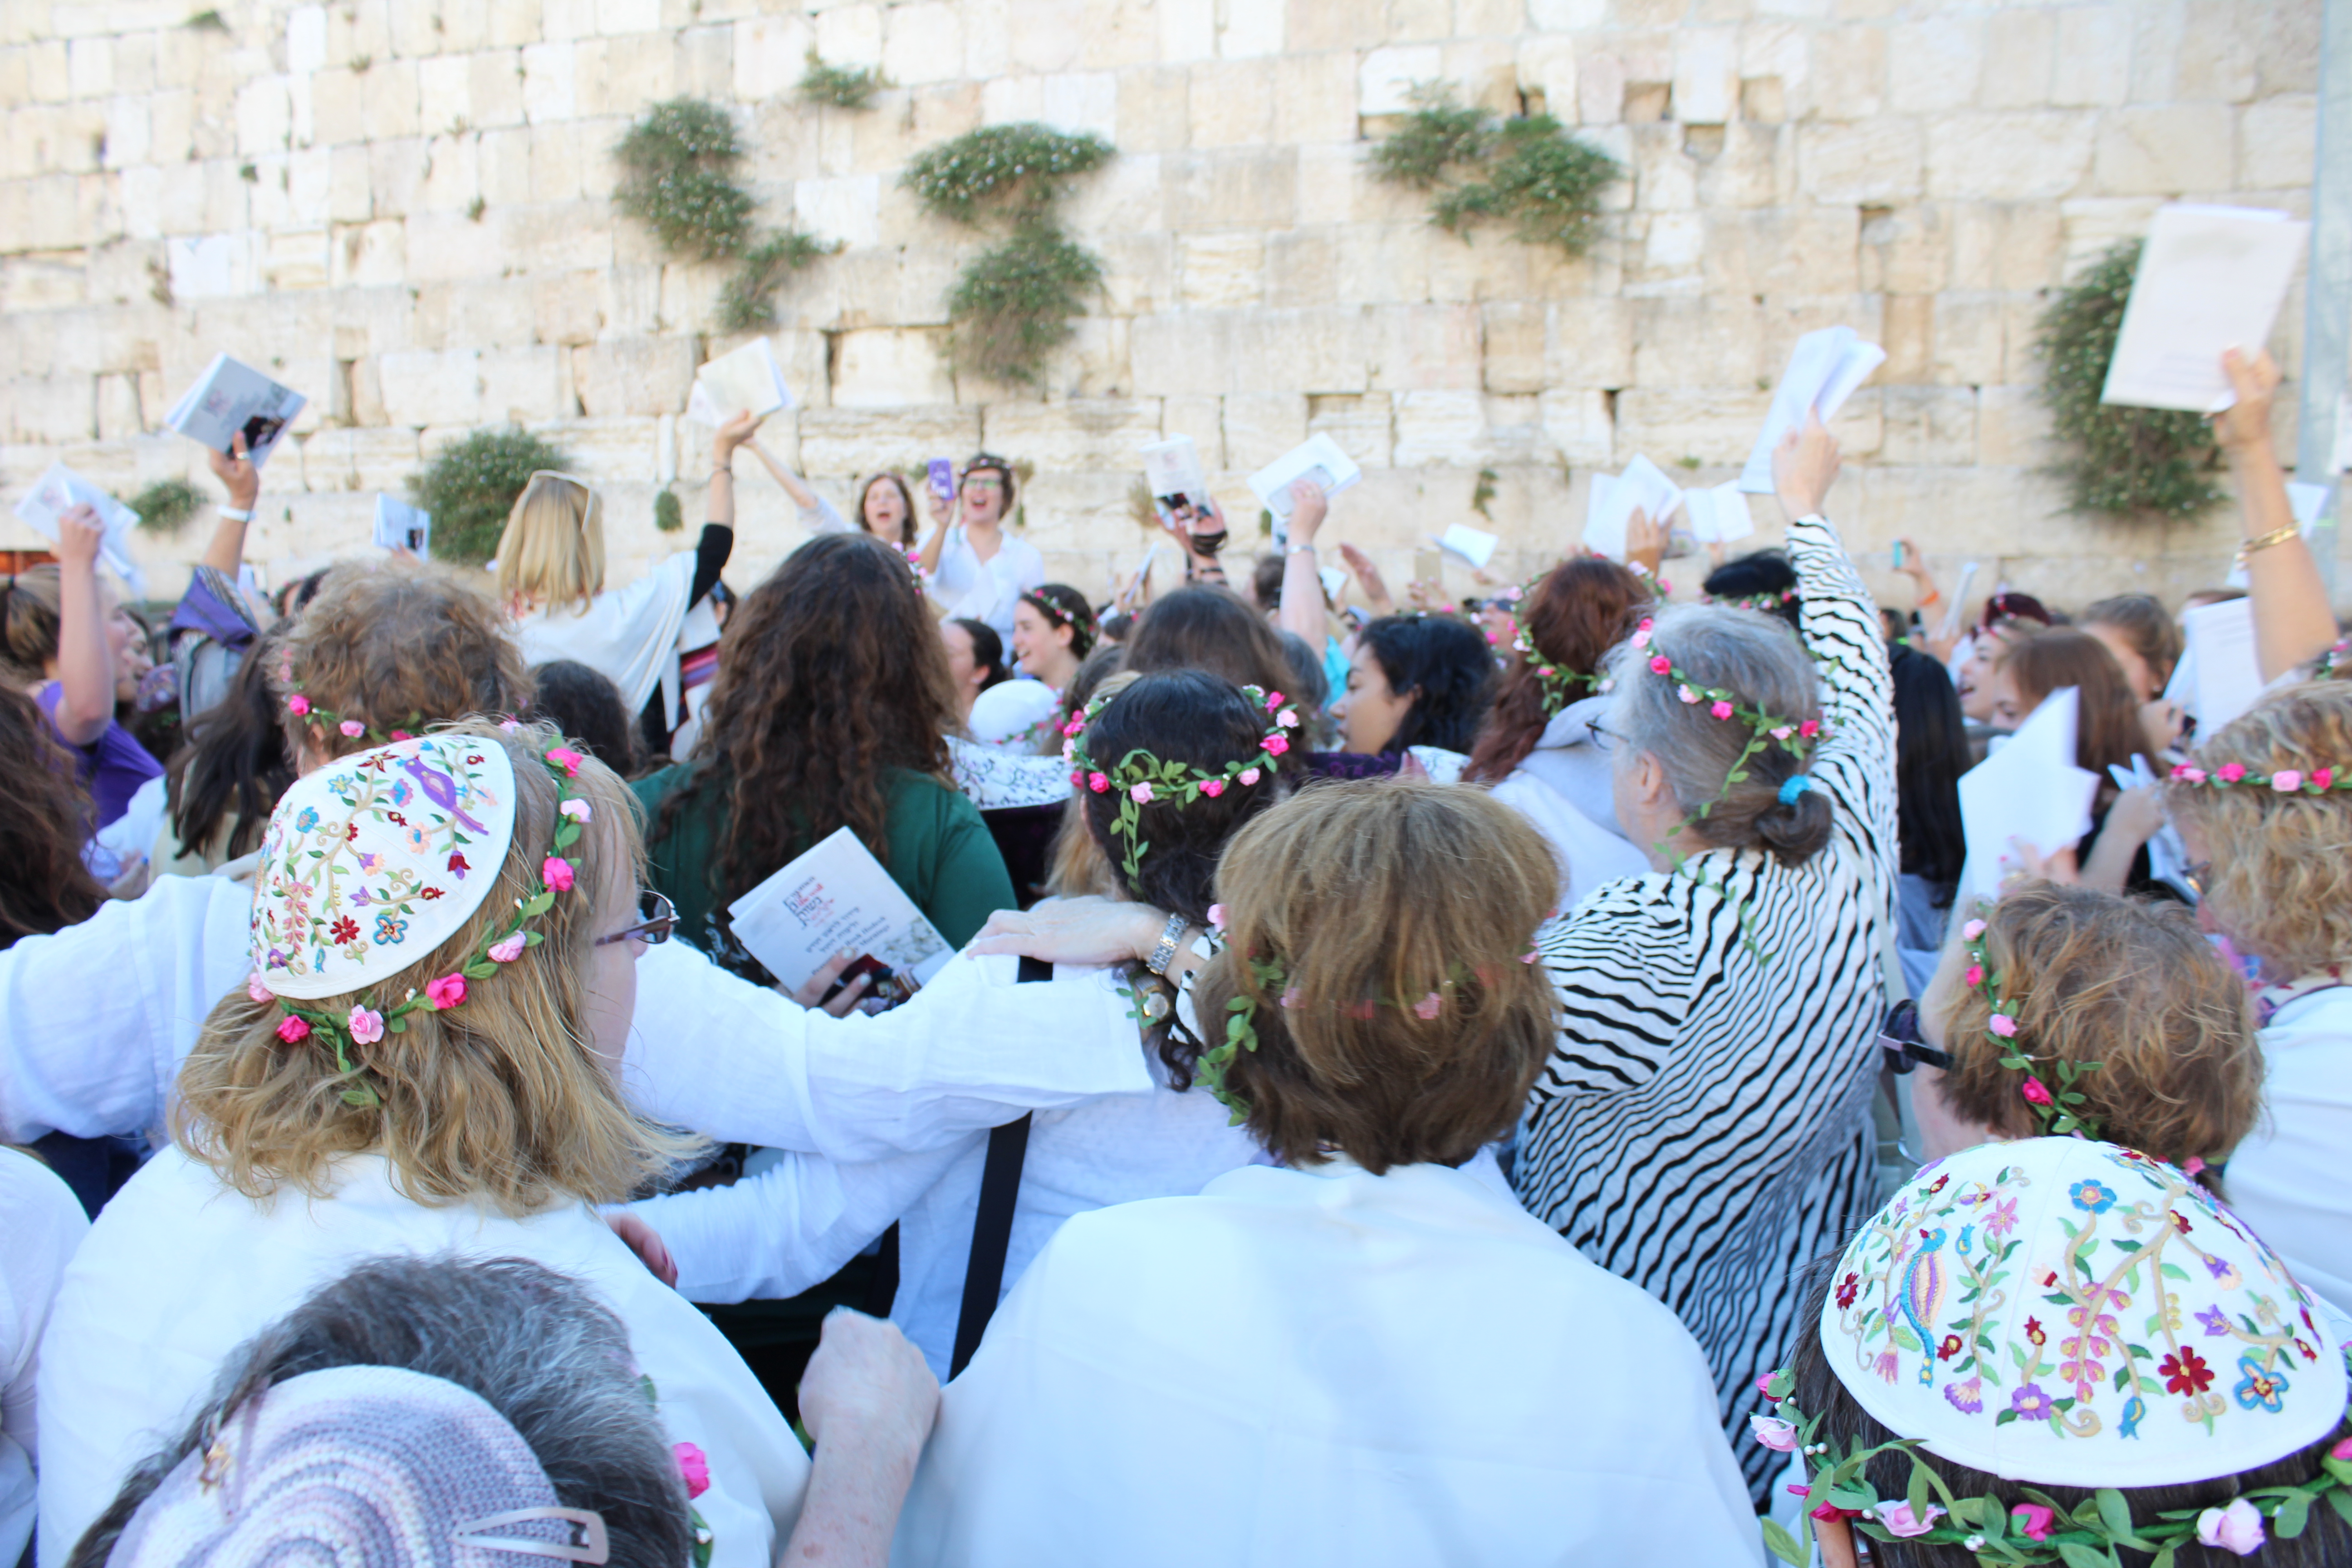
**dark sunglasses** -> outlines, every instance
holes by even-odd
[[[1907,999],[1895,1005],[1888,1013],[1876,1037],[1886,1069],[1896,1075],[1907,1075],[1920,1063],[1946,1070],[1952,1068],[1953,1059],[1949,1054],[1926,1044],[1920,1031],[1916,1003]]]
[[[677,917],[672,902],[658,891],[644,890],[639,895],[640,921],[619,931],[597,938],[593,945],[601,946],[623,942],[635,938],[651,945],[657,945],[667,942],[674,931]]]

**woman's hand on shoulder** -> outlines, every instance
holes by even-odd
[[[615,1209],[603,1213],[600,1217],[630,1249],[651,1273],[666,1286],[676,1289],[677,1276],[677,1267],[659,1234],[643,1217],[625,1210]]]
[[[1148,958],[1157,947],[1167,921],[1165,912],[1145,905],[1095,897],[1055,900],[1026,911],[998,910],[965,949],[973,954],[1017,954],[1056,963],[1102,965]]]

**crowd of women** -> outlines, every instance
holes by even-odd
[[[261,604],[236,581],[255,470],[223,453],[220,530],[168,627],[152,638],[100,578],[94,520],[68,518],[56,561],[6,583],[0,937],[0,1563],[135,1565],[311,1550],[373,1563],[2339,1563],[2352,1560],[2352,1194],[2333,1155],[2352,1131],[2352,668],[2270,446],[2271,365],[2232,356],[2239,401],[2216,427],[2237,468],[2263,696],[2226,724],[2163,700],[2182,639],[2170,607],[2128,596],[2063,616],[2018,593],[1948,617],[1916,549],[1913,605],[1874,605],[1829,517],[1838,451],[1816,421],[1776,454],[1780,547],[1714,565],[1698,603],[1667,596],[1664,529],[1637,518],[1626,563],[1575,554],[1477,605],[1414,584],[1402,612],[1361,552],[1340,545],[1360,609],[1326,590],[1327,498],[1295,489],[1286,543],[1233,590],[1215,509],[1171,525],[1185,583],[1097,605],[1019,537],[1017,465],[983,453],[945,498],[877,474],[844,515],[736,423],[716,432],[707,526],[696,546],[613,588],[594,486],[542,472],[514,502],[491,580],[398,557],[341,563]],[[730,908],[782,867],[845,827],[958,953],[919,988],[844,954],[788,986],[736,934]],[[2042,702],[2072,690],[2100,798],[2079,844],[2023,846],[1996,900],[1971,898],[1958,782]],[[739,449],[790,491],[813,538],[740,596],[726,585]]]

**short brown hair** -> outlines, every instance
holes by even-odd
[[[2200,828],[2210,864],[2204,900],[2221,927],[2242,950],[2258,953],[2292,975],[2313,973],[2352,958],[2352,797],[2341,793],[2284,793],[2246,784],[2219,787],[2181,783],[2168,785],[2168,805]],[[2352,687],[2333,680],[2303,683],[2276,691],[2197,747],[2197,764],[2210,773],[2233,763],[2254,773],[2352,769]]]
[[[2217,1166],[2251,1130],[2259,1110],[2263,1067],[2246,987],[2199,930],[2194,914],[2178,902],[2135,900],[2076,886],[2035,881],[2018,887],[1980,914],[1986,963],[2019,1026],[2011,1043],[2038,1062],[2097,1063],[2073,1086],[2086,1098],[2078,1111],[2105,1140],[2180,1164],[2195,1156]],[[1957,1114],[2013,1139],[2038,1131],[2017,1071],[2000,1065],[2008,1049],[1988,1033],[1991,1006],[1981,987],[1963,983],[1939,1001],[1953,1067],[1942,1081],[1945,1097]],[[2058,1087],[2046,1068],[2036,1075]]]
[[[462,1006],[406,1014],[404,1030],[350,1051],[381,1103],[353,1107],[341,1098],[352,1080],[316,1039],[289,1047],[276,1032],[284,1015],[276,1001],[256,1002],[241,985],[215,1006],[181,1072],[172,1131],[182,1146],[248,1198],[264,1199],[286,1184],[315,1196],[330,1193],[336,1157],[375,1150],[386,1155],[403,1195],[425,1205],[481,1198],[509,1215],[529,1215],[567,1199],[618,1202],[692,1143],[646,1124],[623,1100],[614,1068],[598,1058],[590,1033],[588,973],[604,889],[615,875],[634,892],[642,853],[634,795],[606,766],[589,759],[572,783],[593,813],[576,844],[579,896],[562,897],[530,928],[545,939],[475,985]],[[446,727],[509,751],[517,792],[515,834],[490,895],[457,931],[415,964],[361,991],[307,1004],[320,1012],[341,1015],[365,997],[381,1004],[465,966],[534,885],[554,832],[558,791],[540,755],[562,738],[549,727],[520,728],[512,736],[482,720]]]
[[[2106,770],[2111,766],[2131,767],[2131,758],[2147,751],[2135,697],[2113,652],[2095,637],[2075,627],[2045,628],[2007,644],[1996,668],[2009,671],[2021,697],[2036,707],[2053,692],[2073,686],[2078,692],[2077,764],[2101,776],[2101,799],[2112,798]]]
[[[1545,681],[1535,673],[1539,667],[1586,679],[1572,696],[1591,695],[1609,651],[1631,634],[1641,612],[1655,601],[1650,584],[1622,564],[1600,558],[1577,556],[1556,566],[1516,605],[1515,616],[1535,654],[1515,651],[1492,709],[1474,745],[1465,776],[1475,781],[1497,781],[1508,776],[1534,750],[1554,713],[1547,709]]]
[[[2178,621],[2155,596],[2144,594],[2126,594],[2095,602],[2082,612],[2076,623],[2082,626],[2105,626],[2116,628],[2146,665],[2159,691],[2168,680],[2183,651],[2183,633]]]
[[[46,662],[58,657],[61,627],[61,574],[58,565],[45,563],[12,575],[0,595],[0,650],[19,681],[37,681],[42,679]]]
[[[346,737],[332,722],[285,711],[282,720],[289,749],[299,760],[303,747],[330,757],[375,745],[396,729],[415,732],[471,715],[506,716],[524,712],[533,687],[521,653],[495,602],[445,567],[394,557],[337,565],[327,576],[287,637],[275,679],[280,705],[298,689],[311,707],[373,728],[376,736]]]
[[[1373,1173],[1424,1161],[1458,1165],[1515,1124],[1529,1086],[1555,1042],[1557,999],[1542,969],[1521,961],[1557,892],[1557,869],[1547,843],[1517,812],[1476,790],[1400,779],[1317,784],[1265,812],[1230,841],[1215,879],[1229,943],[1202,973],[1198,1015],[1216,1031],[1246,1001],[1258,1041],[1225,1068],[1225,1085],[1247,1102],[1246,1126],[1269,1152],[1291,1164],[1316,1164],[1336,1151]]]

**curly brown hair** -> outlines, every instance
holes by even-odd
[[[1601,664],[1610,649],[1632,632],[1642,610],[1655,602],[1652,585],[1621,563],[1598,558],[1581,557],[1566,560],[1541,579],[1517,607],[1517,617],[1538,658],[1515,652],[1486,721],[1474,744],[1464,778],[1473,781],[1498,781],[1509,775],[1536,747],[1553,714],[1546,709],[1545,683],[1535,671],[1540,666],[1585,679],[1580,694],[1589,694],[1601,675]]]
[[[79,851],[89,832],[90,802],[78,782],[74,763],[31,698],[0,687],[0,769],[5,769],[5,784],[0,785],[0,866],[9,868],[0,879],[0,949],[26,935],[47,934],[91,917],[108,895],[85,866]]]
[[[2013,1043],[2038,1062],[2096,1063],[2074,1086],[2086,1097],[2081,1110],[2106,1140],[2180,1165],[2195,1156],[2217,1167],[2252,1129],[2260,1107],[2263,1065],[2246,987],[2200,931],[2195,916],[2178,902],[2132,900],[2077,886],[2035,881],[2014,889],[1983,913],[1985,959],[2018,1023]],[[1954,971],[1951,958],[1929,999],[1938,1007],[1954,1065],[1940,1084],[1953,1112],[2008,1138],[2034,1137],[2037,1128],[2016,1070],[2000,1066],[2007,1050],[1989,1031],[1991,1002]]]
[[[270,670],[289,750],[298,761],[308,752],[329,758],[370,746],[395,730],[415,732],[475,713],[500,717],[526,711],[533,687],[521,654],[496,602],[446,567],[393,557],[334,566],[289,635],[277,669]],[[373,728],[378,736],[347,736],[332,722],[287,710],[285,700],[299,689],[311,707]]]
[[[838,533],[814,538],[793,552],[734,609],[723,634],[701,744],[709,762],[663,804],[663,829],[686,800],[724,789],[731,807],[726,839],[707,870],[714,890],[730,901],[814,843],[846,825],[887,867],[884,770],[900,768],[946,780],[950,763],[945,737],[959,722],[943,644],[903,556],[871,534]]]

